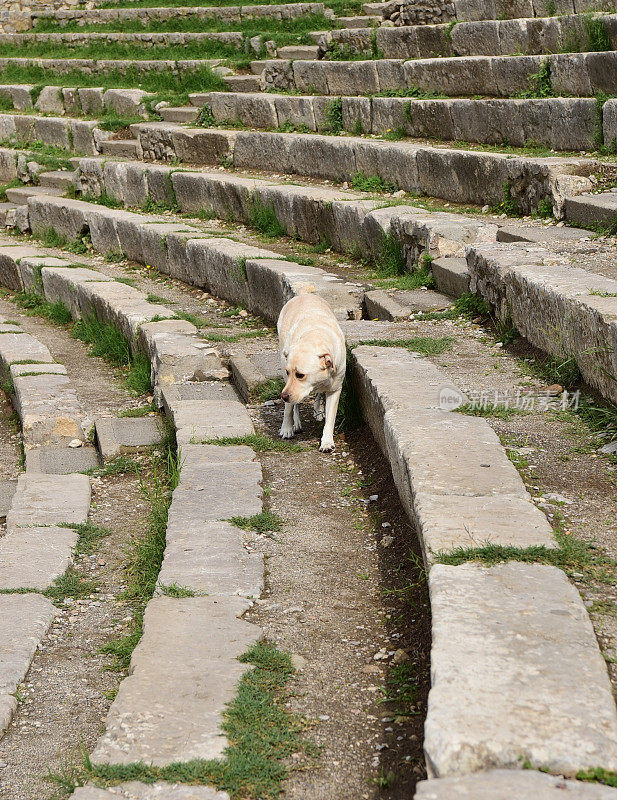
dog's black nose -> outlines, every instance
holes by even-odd
[[[281,397],[285,402],[289,402],[289,393],[287,392],[283,392],[281,393]]]

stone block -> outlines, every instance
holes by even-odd
[[[495,769],[476,775],[460,776],[422,781],[417,784],[414,800],[478,800],[510,800],[514,798],[532,797],[538,800],[578,800],[614,800],[617,796],[617,789],[602,785],[565,779],[561,776],[550,775],[531,770],[513,769],[503,770]]]
[[[63,115],[65,112],[64,102],[61,88],[57,86],[45,86],[41,91],[37,100],[34,105],[37,110],[45,114],[56,114]]]
[[[5,535],[0,541],[0,590],[25,589],[34,589],[42,591],[49,587],[55,579],[64,574],[73,561],[72,556],[78,537],[76,529],[51,526],[41,527],[15,528]]]
[[[13,499],[12,507],[7,515],[7,530],[26,526],[33,527],[50,525],[86,523],[90,502],[90,482],[88,476],[77,474],[61,476],[32,473],[26,473],[19,476],[17,489]]]
[[[0,518],[5,518],[11,504],[12,499],[17,487],[17,479],[13,480],[4,480],[0,482]]]
[[[102,113],[104,109],[103,95],[106,89],[100,88],[80,88],[77,90],[82,109],[85,114],[94,115]]]
[[[277,119],[277,123],[279,127],[289,123],[297,128],[305,126],[309,131],[313,131],[317,130],[316,122],[313,107],[313,97],[305,97],[290,95],[278,95],[274,97]]]
[[[39,369],[36,374],[22,371],[21,376],[11,367],[15,393],[15,406],[21,420],[23,438],[26,449],[35,445],[66,444],[75,439],[86,440],[86,435],[82,426],[84,419],[83,411],[68,377],[62,374],[54,373],[54,369],[46,373]]]
[[[166,547],[162,566],[157,583],[162,588],[175,584],[200,594],[226,596],[259,597],[263,589],[263,556],[259,553],[249,553],[243,545],[247,534],[233,524],[224,521],[195,523],[189,515],[185,516],[181,507],[176,507],[170,515],[167,528]],[[208,504],[208,498],[203,491],[199,500]]]
[[[218,791],[212,787],[204,786],[158,782],[151,784],[144,784],[136,782],[123,783],[105,790],[89,785],[77,788],[73,794],[74,800],[229,800],[229,796],[226,792]]]
[[[24,333],[4,333],[0,335],[0,361],[3,365],[8,366],[16,362],[22,362],[27,361],[43,363],[52,363],[53,359],[47,347],[28,334]]]
[[[103,96],[103,104],[106,109],[114,111],[117,115],[131,117],[145,115],[145,110],[144,99],[148,97],[148,93],[140,89],[107,89]]]
[[[451,257],[436,258],[431,265],[431,269],[434,278],[440,291],[451,297],[457,298],[469,292],[470,275],[465,257]]]
[[[247,668],[237,658],[260,639],[260,629],[238,618],[248,609],[248,602],[241,598],[221,597],[159,598],[149,601],[144,618],[144,634],[132,655],[130,676],[123,681],[107,717],[106,728],[91,757],[94,763],[126,764],[138,761],[159,765],[201,759],[222,758],[227,742],[220,728],[224,706],[235,696],[237,683]]]
[[[220,382],[202,382],[198,383],[162,387],[162,395],[164,407],[173,420],[177,438],[179,444],[187,444],[193,439],[199,441],[227,437],[241,437],[254,433],[254,429],[248,413],[231,386]]]
[[[46,634],[57,612],[50,600],[37,594],[0,594],[0,733],[5,732],[18,705],[15,695],[19,685],[26,676],[38,645]]]
[[[617,765],[617,714],[604,661],[580,595],[562,571],[552,566],[511,562],[490,567],[469,563],[454,567],[436,564],[428,574],[432,615],[431,690],[429,694],[424,746],[429,777],[458,776],[493,768],[520,768],[521,763],[569,776],[601,764],[613,771]]]
[[[75,448],[52,446],[54,447],[37,446],[26,451],[26,460],[25,465],[27,473],[41,473],[63,475],[81,472],[99,467],[100,464],[96,450],[92,447],[86,446]]]
[[[164,429],[160,420],[156,417],[106,417],[98,418],[95,422],[97,444],[104,460],[112,459],[123,453],[128,453],[150,448],[160,443],[164,436]]]
[[[65,150],[72,150],[72,143],[70,133],[71,128],[69,120],[51,117],[34,117],[34,138],[44,142],[45,144],[61,148]]]

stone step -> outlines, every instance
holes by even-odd
[[[79,535],[74,528],[48,526],[15,528],[0,539],[0,589],[7,591],[21,589],[44,591],[58,578],[63,575],[73,562],[73,554]]]
[[[10,508],[11,502],[17,487],[17,479],[13,480],[4,480],[0,482],[0,519],[5,519],[7,513]]]
[[[593,229],[599,229],[606,228],[613,231],[617,225],[617,193],[611,192],[605,192],[592,195],[584,195],[566,198],[565,211],[565,218],[571,223]]]
[[[71,797],[75,800],[229,800],[229,795],[223,791],[218,791],[211,787],[191,784],[172,784],[161,782],[157,782],[150,784],[143,784],[136,781],[115,785],[112,790],[103,789],[89,784],[85,786],[76,788]]]
[[[253,598],[259,597],[263,589],[263,556],[258,553],[249,553],[244,545],[251,540],[251,535],[226,521],[231,516],[251,516],[262,511],[261,467],[253,450],[247,447],[225,447],[210,445],[187,444],[182,446],[183,464],[179,484],[174,493],[169,511],[165,553],[158,581],[158,586],[180,585],[199,594]],[[236,398],[229,406],[223,398],[214,396],[211,401],[215,411],[223,404],[231,417],[245,412],[243,404]]]
[[[4,734],[19,704],[16,696],[19,684],[24,680],[38,646],[46,634],[57,612],[50,600],[38,594],[1,594],[0,599],[0,734]]]
[[[249,67],[252,74],[256,75],[260,75],[263,69],[269,62],[269,60],[255,60],[251,61]]]
[[[156,417],[123,418],[119,417],[102,417],[95,421],[96,442],[103,459],[108,460],[113,459],[121,455],[151,448],[160,443],[164,437],[164,431],[161,421]]]
[[[259,401],[259,389],[270,382],[280,382],[282,378],[281,361],[278,351],[264,351],[256,354],[241,354],[233,355],[230,359],[230,367],[234,384],[246,403]]]
[[[252,92],[258,92],[260,88],[259,76],[253,75],[235,75],[222,78],[231,91]]]
[[[429,777],[439,778],[498,768],[520,769],[521,760],[533,768],[569,776],[599,766],[611,771],[617,769],[617,715],[606,668],[589,618],[579,593],[562,571],[552,566],[511,562],[490,567],[470,563],[455,567],[435,564],[428,575],[432,618],[431,683],[425,727],[424,749]]]
[[[349,16],[337,17],[337,22],[345,28],[352,28],[375,27],[379,24],[382,18],[376,15],[368,15],[364,16]]]
[[[140,156],[140,149],[137,142],[133,139],[109,139],[100,143],[100,152],[105,155],[108,155],[119,158],[135,158]]]
[[[390,0],[392,2],[370,3],[363,6],[366,12],[379,14],[381,19],[394,21],[394,25],[438,24],[449,20],[461,22],[466,21],[499,20],[538,17],[545,17],[549,9],[543,0],[517,0],[516,4],[508,0],[455,0],[451,3],[439,3],[431,7],[424,5],[415,6],[400,0]],[[569,15],[590,12],[617,10],[617,1],[609,0],[600,4],[595,0],[558,0],[555,10],[557,15]]]
[[[102,45],[112,43],[137,46],[154,47],[166,47],[171,45],[194,44],[213,42],[238,50],[244,45],[245,37],[241,32],[235,31],[210,32],[128,33],[87,32],[71,33],[16,33],[10,34],[0,33],[0,44],[10,44],[22,46],[46,44],[51,45],[59,45],[70,48],[79,48],[97,44]]]
[[[130,128],[141,144],[144,160],[181,158],[185,163],[219,164],[223,157],[237,168],[262,170],[344,182],[359,171],[375,176],[407,192],[442,198],[455,203],[496,204],[503,202],[503,186],[516,187],[516,199],[525,215],[537,210],[537,202],[550,198],[556,218],[562,218],[564,197],[589,190],[593,184],[585,177],[599,165],[592,159],[518,156],[497,152],[462,150],[424,145],[371,140],[359,137],[340,137],[290,133],[188,129],[168,123],[137,123]],[[526,190],[533,184],[533,194]]]
[[[564,47],[564,42],[578,41],[578,49],[585,51],[592,49],[592,43],[586,31],[586,16],[573,14],[569,16],[506,20],[490,20],[471,22],[460,22],[453,27],[448,24],[438,25],[417,25],[394,27],[378,27],[375,32],[366,28],[332,30],[324,35],[318,43],[325,47],[330,44],[349,49],[353,52],[370,54],[376,46],[383,58],[406,59],[457,56],[499,55],[506,56],[524,53],[531,55],[540,55],[558,52]],[[617,46],[617,14],[602,14],[601,19],[612,50]]]
[[[361,317],[362,292],[359,287],[321,270],[281,260],[278,253],[222,238],[204,238],[200,229],[177,223],[165,224],[160,219],[76,200],[37,197],[31,199],[29,206],[30,224],[33,230],[46,230],[51,227],[73,240],[77,233],[89,230],[93,248],[101,253],[124,251],[130,259],[150,265],[184,281],[198,284],[231,302],[240,303],[270,320],[276,320],[284,301],[308,284],[330,303],[335,314],[342,319]],[[78,284],[77,297],[83,314],[100,309],[103,318],[111,317],[130,340],[154,317],[174,317],[166,307],[146,302],[143,293],[118,282],[84,281]],[[205,341],[192,345],[192,351],[201,358],[213,350]],[[196,367],[195,360],[189,360],[188,371],[183,380],[191,379]],[[57,268],[51,272],[64,274],[69,282],[75,270]],[[177,358],[172,340],[170,358]],[[175,172],[184,175],[190,179],[190,173]]]
[[[205,93],[201,92],[189,94],[189,101],[191,105],[200,109],[208,102],[211,93],[209,92]]]
[[[62,524],[81,524],[86,522],[90,503],[90,479],[85,475],[78,474],[66,475],[53,475],[34,473],[22,473],[18,479],[17,489],[7,516],[7,532],[13,529],[52,526],[58,526]]]
[[[13,216],[13,225],[14,223],[14,216],[13,212],[20,207],[20,204],[4,202],[0,202],[0,226],[3,227],[10,223]]]
[[[613,377],[617,372],[617,353],[611,343],[615,335],[617,308],[617,281],[572,265],[568,257],[559,255],[547,246],[523,242],[471,245],[467,253],[471,291],[480,294],[494,307],[499,318],[504,318],[506,303],[508,318],[521,334],[543,351],[561,358],[565,351],[576,362],[585,381],[613,402],[617,401],[617,385]],[[564,333],[555,337],[555,331]]]
[[[62,170],[57,170],[53,171],[45,172],[39,174],[39,185],[42,187],[48,187],[58,189],[64,192],[74,185],[75,176],[74,172]]]
[[[208,59],[176,60],[145,60],[101,59],[47,58],[30,57],[24,58],[9,57],[0,59],[0,69],[5,69],[11,65],[24,66],[33,65],[60,75],[70,73],[77,69],[89,74],[128,73],[141,73],[158,72],[163,69],[169,70],[173,73],[194,72],[202,68],[214,68],[221,64],[222,58]]]
[[[121,8],[57,9],[51,17],[46,9],[35,13],[35,20],[45,19],[54,21],[61,28],[73,22],[79,25],[104,24],[128,21],[138,21],[145,25],[153,21],[174,21],[180,14],[184,17],[196,17],[201,20],[208,19],[216,19],[230,23],[250,19],[294,19],[311,14],[322,15],[326,10],[322,2],[292,3],[283,4],[232,6],[218,6],[158,7],[154,4],[152,8]]]
[[[200,109],[191,106],[189,107],[171,107],[161,108],[158,112],[163,120],[169,122],[187,123],[194,122],[199,118]]]
[[[496,434],[484,419],[450,411],[469,399],[434,365],[403,348],[385,348],[363,345],[352,350],[353,378],[365,420],[390,463],[398,492],[409,516],[417,521],[425,562],[431,564],[438,553],[474,546],[479,542],[521,547],[540,545],[548,547],[555,546],[552,530],[545,516],[533,503],[518,473],[509,460]]]
[[[451,307],[453,303],[449,297],[434,291],[419,289],[415,290],[373,290],[365,293],[365,303],[368,318],[374,320],[402,321],[411,318],[417,313],[443,311]]]
[[[446,257],[434,259],[431,264],[431,270],[439,291],[450,297],[458,298],[469,292],[470,280],[470,276],[465,257],[444,256]]]
[[[251,605],[245,598],[211,596],[186,598],[158,597],[150,601],[145,610],[143,635],[132,655],[129,677],[124,679],[107,716],[104,732],[91,756],[94,764],[127,764],[137,762],[161,766],[196,759],[222,758],[228,741],[221,733],[221,719],[226,704],[235,696],[237,683],[248,667],[237,659],[262,637],[260,628],[239,618]]]
[[[22,187],[10,188],[6,190],[6,195],[9,202],[18,205],[22,205],[26,204],[29,197],[41,195],[61,197],[65,194],[65,190],[46,186],[26,186]]]
[[[91,446],[69,447],[55,446],[36,446],[26,451],[25,468],[27,473],[41,473],[59,475],[66,475],[98,468],[100,463],[96,450]]]
[[[4,138],[21,142],[39,142],[69,151],[74,150],[81,153],[93,155],[98,153],[98,146],[94,138],[94,133],[97,123],[92,120],[67,119],[62,117],[43,116],[4,113],[0,115],[0,125]],[[112,134],[104,131],[97,131],[97,140],[106,138]]]
[[[561,776],[550,775],[528,769],[514,769],[500,770],[496,769],[478,774],[421,781],[417,784],[414,800],[467,800],[472,797],[476,800],[512,800],[512,798],[535,798],[535,800],[562,800],[564,795],[573,800],[617,800],[617,789],[604,785],[565,779]]]
[[[507,139],[511,146],[522,147],[531,142],[564,151],[595,150],[598,143],[598,108],[596,99],[565,98],[476,100],[472,99],[446,99],[424,100],[394,97],[359,98],[342,96],[341,101],[342,127],[349,132],[384,135],[393,130],[414,138],[430,138],[442,141],[473,142],[484,144],[500,144]],[[326,96],[293,96],[273,93],[255,94],[212,92],[206,104],[215,120],[221,124],[228,120],[238,120],[248,127],[268,129],[291,125],[312,131],[328,131],[330,123],[328,113],[332,100]],[[603,140],[610,142],[617,137],[617,100],[609,100],[604,104],[603,123]]]
[[[533,55],[445,57],[405,60],[399,58],[357,61],[297,61],[271,60],[266,63],[262,76],[265,89],[283,90],[335,96],[354,95],[373,95],[383,92],[407,92],[411,89],[453,97],[475,96],[498,97],[513,97],[532,88],[544,61],[549,60],[551,89],[555,95],[591,97],[601,92],[611,95],[617,93],[617,53],[613,51],[604,52]]]
[[[305,45],[293,45],[291,46],[285,46],[277,48],[277,57],[283,59],[290,59],[315,60],[319,58],[320,53],[320,49],[317,45],[313,46]]]

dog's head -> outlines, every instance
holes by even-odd
[[[313,391],[323,391],[328,388],[331,378],[336,372],[333,355],[324,348],[318,348],[300,343],[288,351],[284,351],[285,367],[287,378],[281,397],[285,402],[300,403]]]

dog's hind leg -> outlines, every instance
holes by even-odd
[[[295,411],[294,404],[292,403],[285,402],[283,420],[281,428],[279,432],[280,437],[284,439],[288,439],[293,437],[295,429],[294,422]]]
[[[293,407],[293,433],[302,432],[302,426],[300,416],[299,404],[295,404]]]
[[[313,411],[314,419],[318,422],[323,422],[325,418],[325,393],[317,393],[314,402],[313,407]]]
[[[334,444],[333,435],[341,390],[339,390],[331,394],[326,395],[325,406],[325,423],[322,435],[320,447],[320,451],[327,452],[334,450]]]

